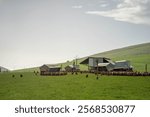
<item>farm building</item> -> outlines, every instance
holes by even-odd
[[[80,71],[79,66],[80,65],[69,65],[65,67],[65,70],[68,72]]]
[[[120,60],[122,61],[115,61],[115,65],[113,70],[116,71],[132,71],[133,67],[130,65],[130,61],[124,60]]]
[[[40,71],[41,75],[45,75],[43,74],[47,73],[60,72],[61,68],[60,66],[52,65],[43,65],[40,67]]]
[[[132,71],[132,67],[133,68],[130,64],[130,61],[125,60],[117,61],[113,62],[111,59],[103,57],[89,57],[87,58],[79,64],[84,64],[88,65],[89,70],[96,71],[94,70],[103,71]]]
[[[0,66],[0,72],[7,72],[10,71],[6,68]]]
[[[99,63],[109,63],[110,59],[109,58],[101,57],[89,57],[87,58],[79,64],[83,64],[88,65],[88,69],[91,70],[96,70]]]

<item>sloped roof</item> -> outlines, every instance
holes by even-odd
[[[72,65],[67,65],[71,68],[74,68],[74,66]]]
[[[81,63],[80,61],[80,64],[88,64],[88,62],[89,58],[84,59]]]
[[[10,71],[8,69],[1,66],[0,67],[1,71]]]
[[[40,67],[40,68],[44,66],[48,67],[49,68],[61,68],[61,66],[52,64],[45,64]]]
[[[126,69],[131,68],[130,61],[126,60],[121,60],[119,61],[115,61],[115,69],[120,69],[121,68]]]
[[[98,59],[101,58],[109,60],[111,59],[104,57],[88,57],[86,58],[81,62],[79,63],[82,64],[88,64],[89,60],[89,58],[94,58]]]
[[[116,65],[114,64],[116,63],[111,60],[106,60],[113,65]]]
[[[98,67],[106,67],[108,71],[110,71],[114,69],[115,64],[109,63],[100,63],[99,62]]]
[[[98,66],[101,67],[105,67],[111,63],[98,63]]]

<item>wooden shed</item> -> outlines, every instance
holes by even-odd
[[[65,67],[65,70],[68,72],[73,72],[80,71],[79,66],[80,65],[69,65]]]
[[[44,65],[46,64],[42,65],[40,68],[40,71],[41,75],[42,75],[55,72],[60,72],[61,68],[60,66],[54,65]]]

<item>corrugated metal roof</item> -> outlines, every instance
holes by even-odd
[[[116,63],[111,60],[106,60],[113,65],[116,65],[114,64]]]
[[[98,66],[101,67],[109,65],[111,63],[98,63]]]
[[[104,57],[88,57],[81,62],[79,63],[82,64],[88,64],[89,60],[88,62],[89,58],[98,59],[102,58],[107,60],[111,60],[111,59]]]
[[[114,69],[115,64],[107,63],[100,63],[99,62],[98,67],[106,67],[107,70],[110,71]]]
[[[119,61],[115,61],[115,69],[120,69],[121,68],[126,69],[131,68],[130,63],[130,61],[126,60],[123,60]]]

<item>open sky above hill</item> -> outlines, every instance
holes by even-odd
[[[41,65],[45,63],[55,63],[62,62],[73,59],[77,56],[81,57],[97,53],[131,45],[149,42],[150,28],[150,0],[84,0],[0,0],[0,66],[6,67],[10,69],[14,69],[30,67]]]

